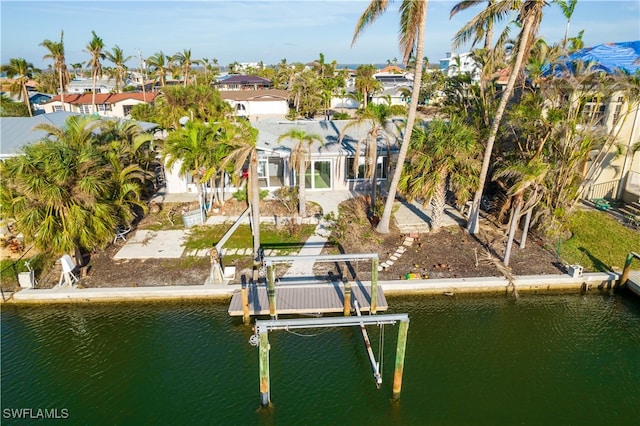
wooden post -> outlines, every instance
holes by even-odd
[[[401,321],[399,325],[396,356],[394,376],[393,387],[393,399],[398,399],[401,391],[404,363],[405,353],[408,331],[409,321]]]
[[[346,282],[344,286],[344,305],[343,312],[344,316],[350,316],[351,306],[351,284],[350,282]]]
[[[243,314],[243,321],[246,325],[250,323],[250,316],[248,296],[248,285],[249,284],[245,283],[242,285],[241,292],[241,298]]]
[[[271,319],[277,319],[276,305],[275,294],[275,267],[272,265],[267,265],[267,280],[268,288],[267,288],[269,304],[270,314]]]
[[[270,387],[269,364],[269,349],[268,332],[259,332],[259,360],[260,382],[259,386],[260,392],[260,402],[261,406],[266,407],[270,405]]]
[[[625,286],[627,282],[630,271],[632,261],[634,257],[638,257],[640,260],[640,255],[637,254],[633,252],[628,252],[627,256],[621,277],[618,282],[616,286],[616,288],[620,288]]]
[[[378,258],[372,258],[371,287],[371,295],[370,314],[376,314],[377,310],[377,304],[378,282]]]

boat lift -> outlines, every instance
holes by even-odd
[[[259,347],[259,375],[260,405],[266,407],[271,403],[270,389],[269,358],[270,345],[267,332],[277,330],[288,330],[308,328],[341,327],[359,326],[363,330],[365,325],[370,324],[382,325],[399,323],[395,365],[393,387],[393,398],[398,399],[400,395],[404,365],[405,352],[408,333],[409,318],[407,313],[397,314],[371,315],[367,316],[289,319],[273,320],[256,320],[255,325],[256,334],[251,337],[250,343]],[[378,388],[382,381],[379,371],[379,364],[375,360],[369,344],[367,348]],[[366,329],[362,333],[367,345]]]

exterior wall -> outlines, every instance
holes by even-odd
[[[188,183],[190,179],[185,176],[180,174],[181,161],[177,161],[171,168],[165,166],[165,184],[166,192],[170,194],[189,193],[193,193],[197,192],[196,184]]]

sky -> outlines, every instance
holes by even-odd
[[[221,66],[236,62],[260,62],[275,64],[285,59],[289,62],[310,62],[323,53],[327,62],[335,60],[340,64],[384,63],[395,58],[402,61],[397,38],[399,24],[398,1],[392,1],[386,13],[364,31],[352,47],[351,43],[356,22],[370,0],[268,0],[246,1],[224,0],[182,1],[151,0],[143,1],[95,0],[63,1],[0,0],[0,63],[5,64],[12,58],[24,58],[38,68],[46,68],[52,62],[41,58],[48,52],[39,44],[46,39],[58,41],[63,30],[67,64],[86,62],[90,55],[84,51],[94,32],[103,39],[107,51],[118,45],[131,59],[127,64],[130,68],[139,66],[139,56],[146,58],[161,50],[168,56],[189,48],[193,59],[216,58]],[[570,36],[575,36],[581,30],[586,30],[583,37],[586,47],[608,42],[640,40],[640,0],[579,0],[571,21]],[[452,50],[451,43],[453,36],[467,21],[481,10],[480,5],[449,19],[449,12],[456,1],[430,0],[426,27],[425,54],[434,64],[448,52],[469,50],[467,46]],[[557,5],[551,4],[545,8],[539,35],[549,42],[558,42],[564,36],[566,21]]]

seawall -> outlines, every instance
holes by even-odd
[[[233,293],[240,290],[241,285],[192,285],[190,286],[140,287],[90,288],[78,288],[62,287],[50,289],[24,289],[15,293],[4,303],[21,304],[70,303],[99,303],[108,302],[181,300],[214,299],[229,299]],[[466,278],[383,281],[379,282],[386,295],[437,294],[484,293],[505,293],[514,289],[505,277],[475,277]],[[534,292],[574,290],[578,291],[601,287],[611,287],[620,275],[616,273],[596,272],[598,273],[586,273],[579,277],[573,277],[567,274],[551,275],[516,276],[513,282],[518,292]]]

